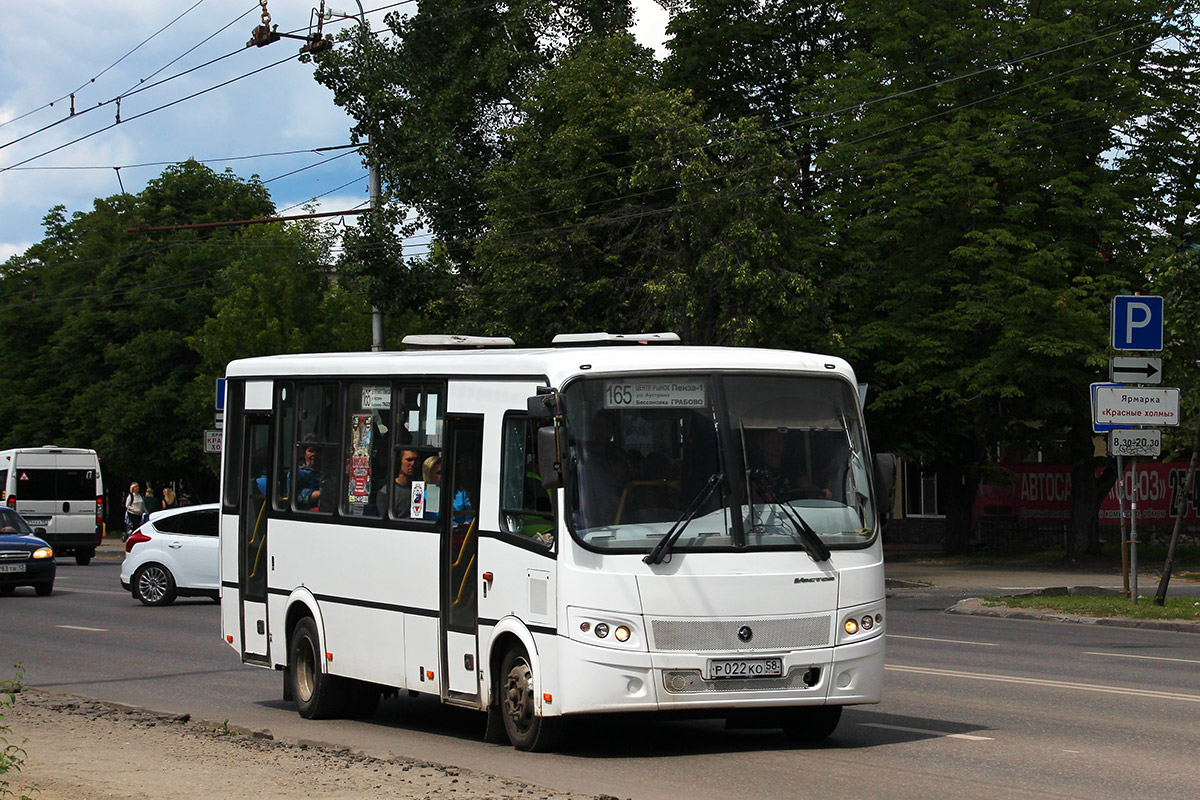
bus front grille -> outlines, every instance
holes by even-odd
[[[832,618],[829,614],[809,617],[706,620],[683,620],[651,619],[652,649],[663,652],[741,652],[790,650],[830,646],[832,634]]]

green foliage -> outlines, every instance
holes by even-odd
[[[366,349],[371,325],[363,297],[331,281],[328,237],[315,224],[143,232],[146,227],[258,218],[274,211],[264,187],[189,161],[167,169],[140,194],[98,199],[91,210],[67,216],[64,208],[51,209],[45,220],[45,239],[6,263],[0,279],[0,344],[8,357],[9,388],[0,398],[0,446],[58,445],[96,448],[110,489],[116,497],[129,480],[182,481],[187,492],[198,499],[215,497],[217,460],[202,451],[202,431],[212,425],[214,385],[231,358],[299,350]]]
[[[1200,602],[1194,598],[1182,597],[1167,598],[1164,606],[1156,606],[1151,603],[1151,598],[1141,597],[1136,605],[1129,598],[1088,595],[1075,595],[1057,596],[1037,595],[1033,596],[993,596],[982,598],[985,606],[1034,609],[1045,609],[1075,616],[1109,618],[1124,618],[1154,620],[1200,620]]]

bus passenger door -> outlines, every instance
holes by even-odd
[[[245,418],[242,459],[243,499],[240,512],[238,561],[243,651],[243,661],[266,663],[268,659],[267,613],[267,577],[268,565],[267,530],[267,469],[270,450],[270,416],[248,414]]]
[[[443,671],[442,698],[447,702],[477,707],[479,695],[479,670],[477,648],[477,608],[476,585],[480,484],[483,424],[480,418],[449,418],[447,422],[449,460],[443,462],[443,488],[440,512],[443,562],[441,616],[443,635]]]

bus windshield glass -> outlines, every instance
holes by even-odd
[[[569,448],[568,501],[574,534],[591,549],[649,552],[675,527],[678,538],[669,548],[674,552],[710,549],[812,549],[814,534],[830,549],[864,546],[872,541],[876,528],[866,448],[855,389],[842,379],[799,375],[722,374],[582,379],[564,389]]]

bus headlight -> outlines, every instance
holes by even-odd
[[[837,639],[837,644],[844,644],[857,641],[863,641],[883,634],[884,613],[883,604],[880,602],[858,607],[848,612],[843,618]]]
[[[572,639],[594,646],[613,647],[623,649],[645,650],[647,646],[640,619],[612,612],[587,610],[571,607],[568,611],[568,629]]]

